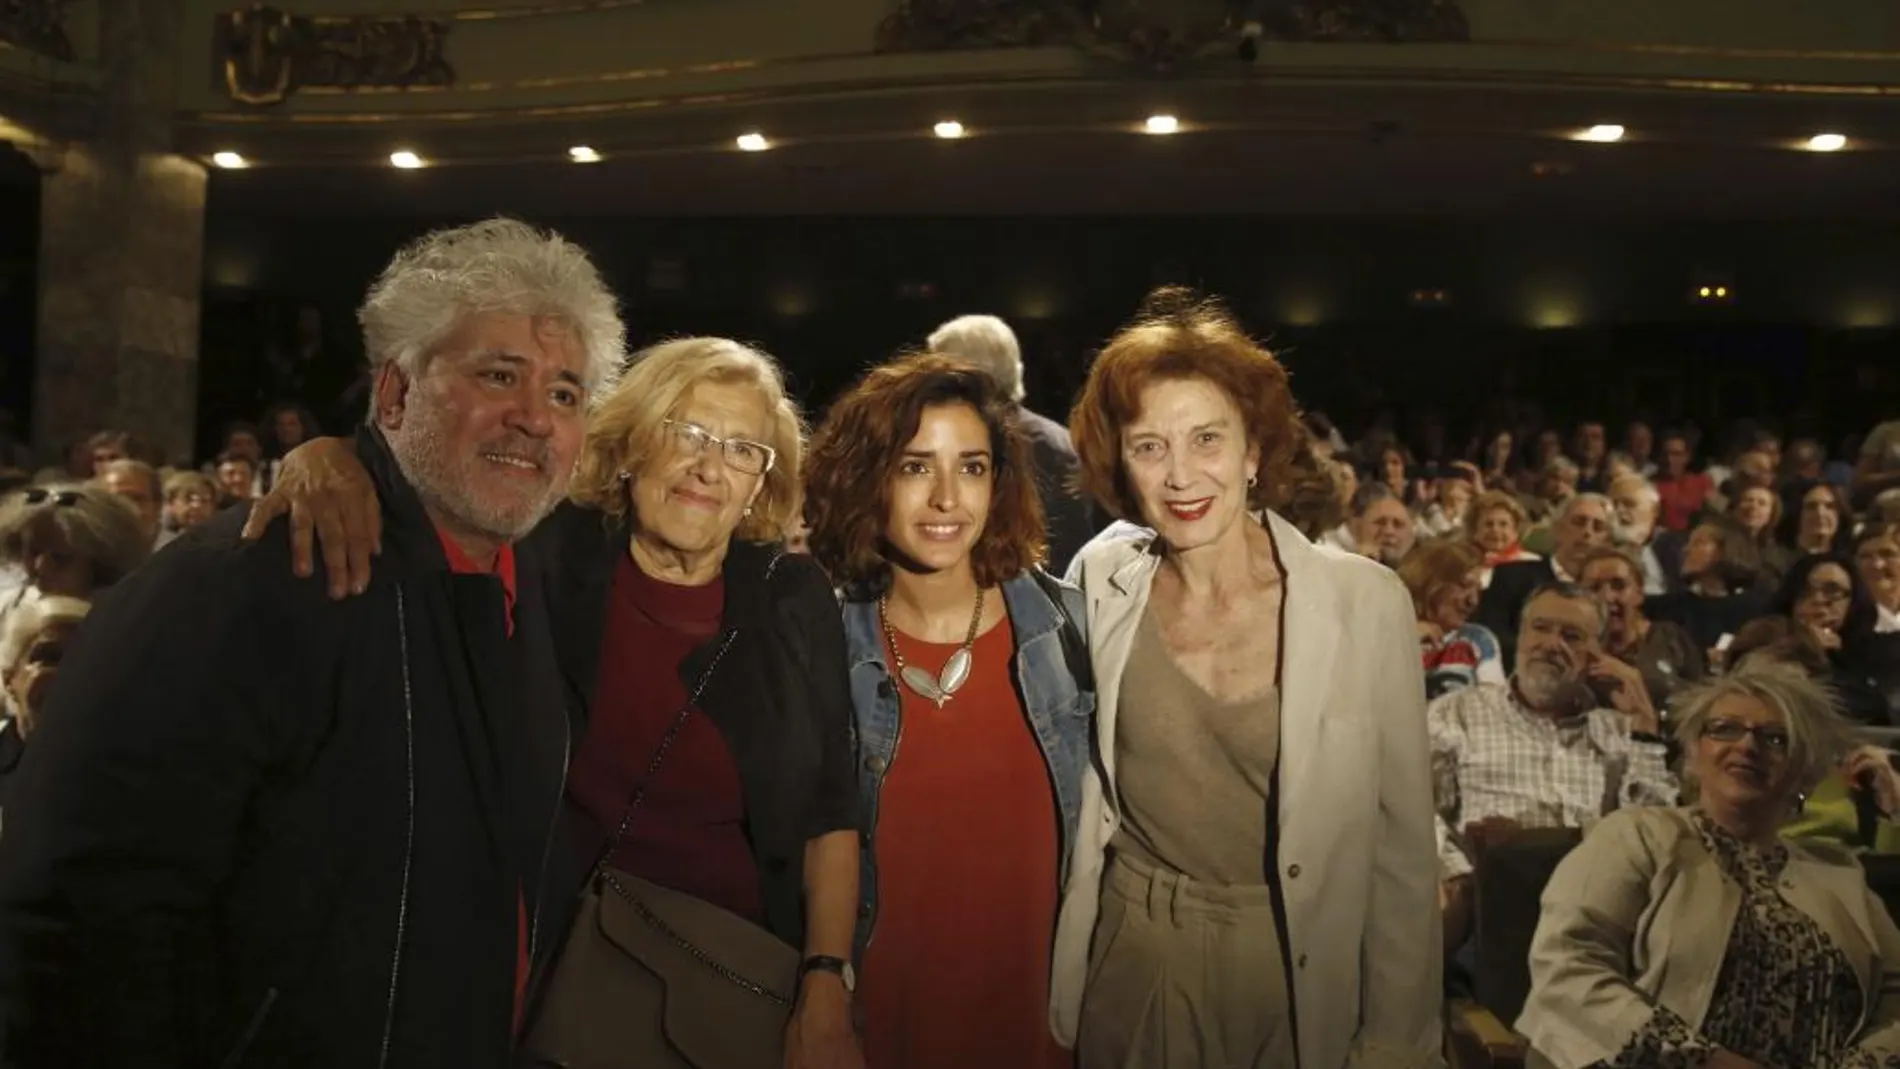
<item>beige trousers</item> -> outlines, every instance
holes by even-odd
[[[1078,1037],[1079,1069],[1292,1069],[1295,1055],[1283,954],[1267,887],[1213,887],[1116,852],[1109,865],[1093,940]]]

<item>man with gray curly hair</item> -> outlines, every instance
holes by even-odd
[[[625,335],[613,299],[585,252],[558,236],[508,219],[428,233],[398,253],[372,286],[360,314],[373,377],[373,405],[353,447],[378,488],[382,557],[358,597],[338,601],[292,575],[292,541],[280,524],[255,543],[240,541],[241,510],[216,518],[133,573],[86,621],[10,788],[8,825],[0,843],[0,1064],[19,1067],[265,1065],[336,1067],[435,1065],[504,1069],[511,1063],[530,975],[561,935],[542,926],[549,851],[573,741],[539,574],[529,561],[517,573],[512,546],[563,498],[577,461],[588,403],[620,366]]]

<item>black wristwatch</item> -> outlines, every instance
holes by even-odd
[[[807,974],[814,972],[828,972],[839,976],[848,994],[855,994],[856,974],[853,965],[843,958],[821,955],[813,955],[805,958],[799,967],[798,978],[801,985]]]

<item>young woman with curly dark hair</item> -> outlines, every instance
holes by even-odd
[[[929,1069],[984,1065],[1037,1068],[1071,1063],[1048,1026],[1049,969],[1060,885],[1076,829],[1093,703],[1079,596],[1036,569],[1044,549],[1043,520],[1027,449],[1013,426],[1008,395],[985,372],[942,356],[911,356],[875,369],[835,403],[810,444],[805,495],[810,551],[845,593],[844,615],[855,714],[864,840],[858,944],[864,970],[860,996],[867,1064],[874,1069]]]

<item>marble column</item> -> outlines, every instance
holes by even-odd
[[[41,203],[37,351],[33,420],[35,446],[48,457],[72,442],[102,428],[129,431],[152,443],[167,460],[190,460],[194,437],[206,176],[201,164],[171,153],[181,7],[175,0],[100,0],[102,81],[97,136],[40,153],[44,173]]]

